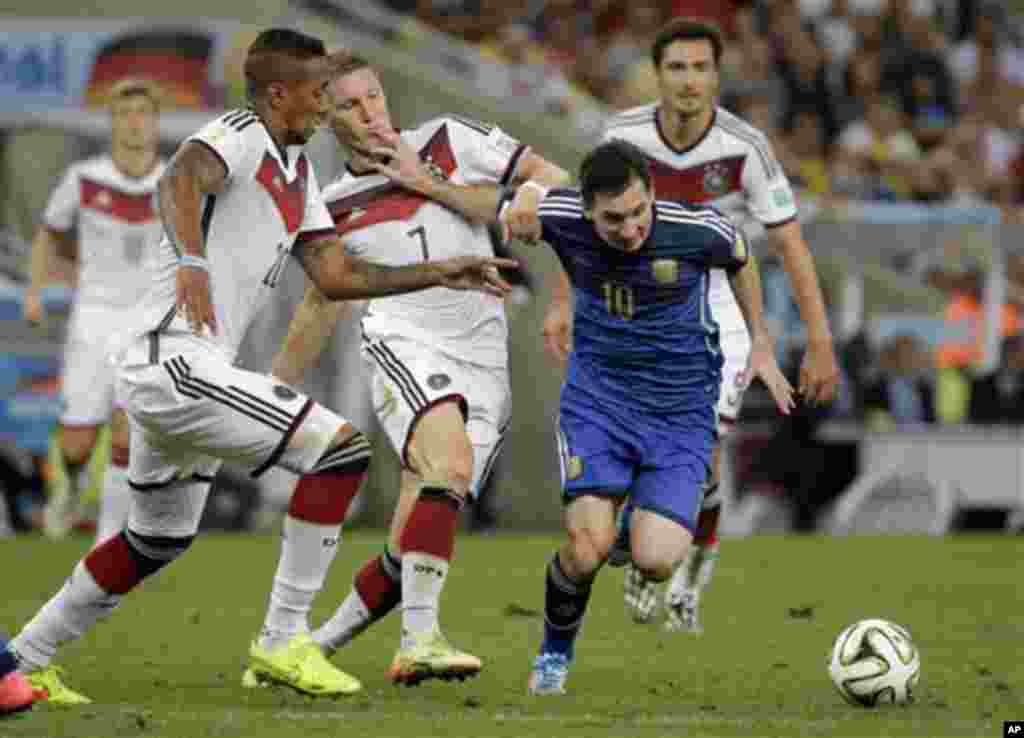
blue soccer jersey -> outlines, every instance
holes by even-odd
[[[717,326],[709,309],[709,268],[739,269],[747,260],[747,249],[737,229],[717,211],[657,200],[650,236],[639,250],[625,253],[605,243],[585,216],[580,194],[573,190],[553,190],[542,202],[538,210],[545,240],[555,249],[575,289],[573,345],[561,398],[558,441],[565,499],[570,500],[581,494],[631,495],[635,505],[672,519],[692,531],[716,436],[715,413],[722,361]]]
[[[538,208],[545,240],[555,249],[575,289],[574,348],[567,371],[567,385],[606,402],[662,413],[680,411],[717,399],[722,359],[718,341],[718,327],[711,314],[708,299],[709,269],[713,267],[739,269],[747,259],[746,247],[737,229],[718,211],[657,200],[652,231],[647,241],[637,252],[623,253],[604,243],[585,216],[579,192],[572,190],[553,190]]]

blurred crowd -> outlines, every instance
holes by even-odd
[[[791,178],[806,197],[963,204],[989,201],[1015,210],[1024,202],[1024,153],[1020,143],[1021,105],[1024,100],[1024,53],[1005,5],[989,0],[432,0],[382,0],[385,4],[439,30],[478,44],[486,60],[481,82],[498,96],[559,115],[572,116],[580,98],[596,99],[615,110],[646,103],[658,96],[648,51],[656,31],[671,17],[686,14],[718,22],[730,41],[722,64],[723,103],[769,133]]]
[[[648,103],[659,96],[650,54],[652,38],[668,19],[683,14],[717,22],[729,40],[722,64],[722,103],[767,133],[802,202],[820,210],[849,201],[959,206],[996,205],[1007,223],[1024,222],[1024,50],[1006,4],[987,0],[516,0],[388,0],[390,8],[480,47],[484,60],[480,74],[483,87],[521,107],[568,117],[579,114],[579,99],[596,99],[612,110]],[[1009,409],[1024,389],[1024,340],[1019,338],[1019,311],[1024,302],[1024,269],[1011,269],[1002,330],[1006,346],[996,367],[982,367],[984,269],[939,263],[922,277],[944,295],[946,331],[936,343],[913,331],[871,340],[865,330],[842,346],[846,383],[839,412],[880,427],[897,424],[1020,422],[1021,411]],[[800,323],[782,270],[769,262],[764,267],[766,307],[784,335]],[[793,342],[780,341],[780,355]]]

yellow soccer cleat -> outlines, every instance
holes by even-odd
[[[37,699],[51,705],[65,707],[70,707],[92,703],[91,699],[69,688],[62,680],[63,671],[60,667],[52,666],[45,669],[24,674],[36,693]]]
[[[449,644],[438,629],[418,636],[410,647],[399,649],[389,670],[389,677],[394,683],[414,686],[425,680],[434,679],[450,680],[457,679],[461,681],[477,675],[482,670],[482,661],[475,656],[460,651]]]
[[[363,689],[359,680],[333,666],[326,658],[319,647],[308,633],[294,636],[286,645],[269,652],[254,642],[250,649],[250,665],[243,675],[242,686],[249,688],[268,685],[284,685],[311,696],[330,696],[355,694]]]

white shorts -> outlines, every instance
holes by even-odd
[[[385,339],[368,338],[363,341],[362,353],[366,362],[375,413],[404,467],[408,468],[407,447],[416,423],[429,409],[446,400],[459,400],[466,418],[466,429],[474,450],[473,476],[469,494],[475,496],[486,480],[502,447],[510,416],[511,393],[508,371],[506,367],[488,367],[462,361],[417,342],[403,337],[389,337]]]
[[[110,362],[107,346],[101,341],[89,340],[77,332],[69,334],[64,351],[64,362],[61,380],[61,391],[63,410],[60,419],[61,424],[69,426],[82,426],[101,425],[109,422],[114,404],[115,369]]]
[[[272,466],[281,466],[301,476],[316,464],[346,421],[294,389],[268,376],[237,368],[216,351],[180,353],[173,350],[173,341],[163,341],[158,357],[147,336],[142,338],[127,351],[118,374],[118,391],[131,421],[129,481],[135,490],[155,489],[190,477],[219,460],[229,460],[252,469],[255,478]]]
[[[750,339],[746,330],[723,333],[720,340],[724,360],[717,411],[718,417],[719,435],[724,436],[731,432],[735,426],[741,410],[744,393],[749,385],[749,378],[746,373],[750,352]]]

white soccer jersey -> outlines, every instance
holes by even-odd
[[[122,173],[108,154],[78,162],[70,167],[51,196],[43,217],[44,224],[52,230],[64,232],[75,230],[78,242],[78,279],[76,298],[78,309],[87,308],[123,309],[134,306],[145,291],[144,262],[154,255],[162,230],[156,206],[156,184],[166,165],[162,160],[144,177],[134,178]]]
[[[492,244],[485,225],[469,221],[440,204],[399,187],[383,176],[374,174],[358,176],[349,171],[325,189],[324,198],[349,253],[379,264],[401,265],[465,255],[493,256]],[[485,366],[505,366],[507,362],[507,325],[502,300],[484,293],[438,288],[370,301],[363,322],[364,333],[371,339],[397,335],[415,339],[460,359]],[[457,117],[442,117],[400,134],[422,156],[437,176],[458,184],[489,183],[508,184],[526,147],[498,129]]]
[[[659,198],[711,204],[729,216],[748,231],[752,220],[766,228],[782,225],[797,218],[796,202],[789,182],[765,134],[721,107],[716,108],[712,124],[698,142],[684,150],[675,149],[662,134],[656,115],[660,103],[653,103],[619,113],[609,121],[603,139],[623,139],[640,147],[648,155],[655,192]],[[710,302],[724,333],[743,330],[742,318],[723,270],[713,270],[710,288]]]
[[[229,361],[234,359],[249,324],[280,279],[287,258],[295,244],[333,234],[333,224],[325,206],[311,164],[299,145],[281,151],[257,115],[249,110],[237,110],[216,119],[187,140],[201,142],[220,157],[229,173],[221,192],[204,197],[202,220],[218,334],[205,339],[219,348]],[[185,315],[175,312],[175,284],[178,253],[166,238],[160,244],[160,259],[154,266],[153,284],[144,301],[144,314],[135,334],[156,331],[161,334],[180,335],[190,332]]]

